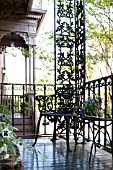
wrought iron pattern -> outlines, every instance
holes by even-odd
[[[100,79],[96,79],[92,81],[86,82],[85,85],[85,94],[86,94],[85,98],[87,98],[89,96],[99,96],[103,99],[102,100],[103,105],[102,103],[103,116],[106,117],[107,117],[109,113],[110,117],[112,114],[112,110],[109,108],[111,108],[112,94],[112,75],[106,77],[104,77]]]
[[[42,102],[41,106],[45,106],[43,105],[44,99],[44,93],[47,97],[46,98],[46,109],[49,109],[46,111],[51,111],[55,109],[53,106],[55,106],[54,104],[55,100],[55,96],[52,94],[55,94],[54,87],[54,85],[34,84],[36,85],[30,84],[9,84],[5,83],[7,84],[0,84],[0,92],[1,90],[0,97],[0,102],[1,104],[6,103],[9,107],[9,109],[12,114],[12,121],[15,127],[14,115],[15,113],[19,113],[20,111],[21,102],[22,102],[24,106],[25,102],[25,96],[28,91],[29,93],[29,89],[33,90],[32,93],[34,99],[35,97],[35,95],[43,96],[40,100],[40,102]],[[113,109],[112,108],[113,102],[112,98],[113,94],[113,85],[112,81],[113,77],[112,75],[107,77],[103,77],[100,79],[98,79],[88,82],[85,83],[85,97],[93,95],[94,93],[102,98],[102,107],[104,114],[103,112],[104,117],[107,117],[109,112],[109,114],[112,118],[113,113]],[[59,94],[58,101],[56,101],[60,103],[62,110],[64,106],[64,110],[68,108],[68,106],[64,105],[64,101],[64,99],[62,99],[62,93],[61,93],[65,87],[66,86],[60,85],[59,84],[59,88],[63,86],[62,90],[61,91],[59,90]],[[59,118],[58,121],[58,125],[57,129],[58,133],[60,133],[64,132],[65,128],[65,120],[63,120]],[[102,137],[104,140],[104,145],[106,145],[108,141],[105,139],[107,139],[107,135],[106,133],[107,127],[105,127],[105,129],[104,133],[99,132],[98,138],[99,144],[101,141],[101,135],[103,135]],[[89,141],[92,136],[91,134],[89,125],[88,124],[88,129],[85,133],[85,138],[87,137]],[[68,103],[68,93],[73,94],[70,92],[71,90],[68,92],[67,90],[67,95],[65,95],[65,102],[67,101],[65,104],[70,105],[70,103]],[[38,103],[36,99],[33,105],[34,109],[35,110],[37,110],[37,107]],[[46,132],[47,122],[48,120],[46,120],[46,123],[45,123],[43,128],[44,130],[44,134],[46,134],[47,130]],[[76,125],[80,126],[82,129],[81,122],[77,122],[80,123]],[[52,116],[49,120],[49,121],[54,121]],[[112,133],[112,129],[110,129],[110,133]],[[59,100],[60,96],[62,100]],[[26,112],[21,113],[24,115],[25,113]],[[24,122],[24,118],[23,116],[23,120]],[[21,97],[24,96],[24,98]],[[74,104],[72,103],[71,103],[72,105]],[[105,121],[104,124],[106,123]],[[25,128],[24,131],[25,133]],[[35,111],[34,112],[35,115]]]
[[[62,84],[64,85],[60,85],[58,86],[57,84],[56,97],[56,108],[57,112],[65,114],[69,114],[70,113],[72,114],[74,107],[74,89],[73,85],[69,84]]]
[[[57,103],[56,102],[57,109],[63,112],[68,113],[72,112],[74,105],[74,101],[75,75],[75,50],[75,5],[75,1],[73,0],[67,0],[61,1],[63,0],[57,0],[55,5],[55,41],[56,39],[55,48],[56,53],[55,56],[55,70],[56,76],[55,80],[56,88],[56,94],[59,97]]]
[[[76,29],[75,36],[75,65],[76,79],[75,84],[76,82],[76,102],[78,106],[81,106],[84,100],[85,94],[85,12],[84,8],[85,4],[84,5],[84,0],[76,0],[75,11],[76,9],[75,24]]]
[[[64,84],[71,84],[74,79],[75,81],[74,68],[74,59],[75,53],[74,55],[75,37],[75,31],[74,14],[74,3],[72,0],[64,1],[58,0],[56,4],[56,42],[56,50],[57,56],[55,56],[56,60],[56,65],[57,65],[56,69],[57,73],[56,72],[57,79],[57,83]]]
[[[42,95],[37,95],[35,99],[38,101],[39,111],[42,112],[47,112],[45,111],[50,112],[56,111],[55,110],[54,105],[55,107],[54,103],[55,99],[55,95],[50,95],[46,96]]]
[[[78,100],[78,95],[79,97],[79,102],[82,103],[84,98],[84,94],[85,88],[84,90],[85,78],[85,22],[84,5],[84,1],[82,0],[56,0],[55,13],[55,39],[56,43],[55,50],[55,65],[56,77],[55,81],[56,85],[56,92],[61,100],[59,109],[63,108],[61,104],[62,103],[65,103],[65,96],[68,96],[68,103],[70,104],[70,109],[67,105],[66,107],[68,112],[72,111],[71,107],[72,108],[74,109],[75,105],[75,101],[74,99],[76,94],[76,104],[79,105]],[[58,88],[57,84],[61,84]],[[64,98],[64,102],[63,101]]]

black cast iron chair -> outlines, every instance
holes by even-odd
[[[56,108],[56,102],[61,104],[62,106],[62,100],[59,100],[56,95],[46,95],[48,96],[38,95],[40,96],[36,96],[35,100],[39,101],[38,102],[38,106],[40,113],[40,114],[37,124],[37,129],[36,133],[35,142],[33,144],[34,147],[36,143],[39,136],[39,133],[41,121],[42,117],[47,117],[47,118],[49,121],[54,123],[54,125],[53,138],[51,140],[53,141],[57,139],[56,136],[57,136],[56,131],[58,130],[57,123],[58,122],[62,122],[61,119],[63,116],[64,118],[64,119],[66,127],[66,137],[67,151],[71,151],[69,145],[69,141],[70,125],[70,120],[72,116],[72,115],[66,108],[67,108],[67,104],[65,108],[60,107],[58,108]],[[66,101],[67,103],[67,100]]]

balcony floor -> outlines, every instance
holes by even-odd
[[[38,150],[43,154],[47,156],[48,157],[44,159],[37,151],[33,151],[23,150],[23,146],[19,146],[22,160],[24,165],[24,170],[112,170],[113,168],[113,164],[112,155],[102,150],[97,148],[97,150],[96,155],[92,154],[92,158],[91,160],[90,167],[88,162],[89,158],[90,147],[90,143],[84,144],[78,144],[76,150],[76,152],[74,152],[74,140],[72,139],[70,139],[70,144],[72,151],[73,152],[66,152],[66,144],[64,139],[57,140],[56,142],[52,143],[49,138],[48,138],[43,137],[39,138],[35,147]],[[33,139],[27,139],[27,143],[28,143],[32,145],[33,141]]]

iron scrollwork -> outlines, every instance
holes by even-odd
[[[71,0],[65,1],[58,0],[56,3],[56,26],[55,30],[56,34],[56,54],[55,58],[56,66],[56,84],[60,84],[61,85],[56,85],[56,94],[58,95],[59,99],[59,110],[62,110],[62,112],[69,113],[72,106],[74,94],[73,91],[73,89],[75,78],[74,62],[75,58],[75,28],[74,11],[74,7],[75,1]],[[66,103],[66,99],[68,96],[68,103],[70,103],[70,108]],[[58,102],[57,105],[58,107]],[[71,96],[70,94],[71,92]]]
[[[55,41],[56,39],[55,48],[55,64],[56,66],[55,71],[56,79],[55,79],[57,99],[58,100],[56,103],[57,109],[65,113],[72,113],[75,107],[75,104],[78,104],[83,102],[85,89],[84,90],[85,80],[85,20],[84,5],[84,1],[82,0],[56,0],[55,9]],[[59,128],[63,126],[59,125]],[[62,120],[61,124],[64,123]],[[79,95],[79,99],[78,101],[78,97]]]
[[[85,12],[84,5],[85,7],[84,0],[76,0],[76,6],[75,4],[76,9],[75,24],[76,28],[74,29],[76,30],[75,33],[75,65],[76,79],[75,84],[76,82],[76,95],[77,93],[76,98],[76,102],[78,102],[77,105],[81,105],[83,102],[85,98]],[[79,95],[79,103],[77,99],[77,98]]]

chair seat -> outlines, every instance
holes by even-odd
[[[44,116],[49,116],[62,117],[63,116],[68,117],[72,117],[72,114],[65,113],[52,111],[48,111],[44,112],[46,111],[41,111],[41,115]]]

